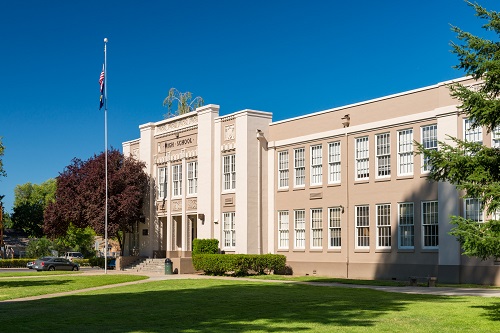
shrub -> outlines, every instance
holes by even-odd
[[[22,259],[4,259],[0,260],[0,268],[25,268],[28,266],[26,266],[28,262],[36,260],[37,259],[28,259],[24,258]]]
[[[192,253],[193,255],[202,254],[217,254],[219,251],[219,241],[216,239],[194,239],[193,242],[193,249]]]
[[[286,265],[286,258],[284,255],[268,254],[262,255],[240,254],[197,254],[193,256],[193,265],[196,270],[203,270],[208,275],[219,275],[230,274],[240,276],[249,275],[249,271],[252,271],[258,274],[270,273],[276,271],[280,271],[284,269]]]

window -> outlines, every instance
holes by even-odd
[[[334,142],[329,144],[329,155],[328,160],[329,166],[328,175],[328,183],[341,183],[341,157],[340,142]]]
[[[413,129],[408,129],[406,130],[398,131],[398,175],[409,175],[413,174]]]
[[[297,249],[304,249],[305,247],[305,210],[295,210],[294,213],[294,226],[295,244],[294,248]]]
[[[294,149],[294,171],[295,175],[294,177],[295,181],[294,186],[297,187],[301,187],[305,185],[305,150],[304,148]]]
[[[399,240],[399,248],[406,249],[414,248],[414,203],[399,203],[398,216]]]
[[[233,155],[227,155],[223,156],[223,170],[224,184],[223,189],[226,190],[234,190],[235,188],[235,154],[231,154]]]
[[[224,247],[227,248],[234,248],[236,244],[235,233],[235,212],[230,212],[226,213],[223,213],[223,223],[224,243]]]
[[[437,131],[437,125],[430,125],[422,127],[422,144],[425,149],[434,150],[438,150]],[[422,172],[428,172],[431,170],[431,166],[429,162],[429,157],[424,154],[422,157]]]
[[[167,171],[167,167],[161,167],[159,168],[158,169],[158,178],[157,176],[158,182],[158,197],[159,199],[163,199],[167,197],[167,177],[168,173]]]
[[[464,202],[465,206],[464,210],[465,214],[465,218],[477,222],[481,223],[484,222],[483,213],[482,203],[479,199],[471,198],[466,198]]]
[[[279,236],[278,243],[278,248],[283,249],[288,249],[289,245],[289,212],[287,211],[279,211],[278,214],[278,232]]]
[[[492,147],[499,148],[500,148],[500,126],[496,126],[492,131]]]
[[[356,248],[369,248],[369,205],[364,205],[362,206],[356,206],[356,217],[355,215],[356,223],[356,236],[355,234],[356,242]]]
[[[438,248],[439,243],[438,222],[438,201],[429,201],[427,202],[422,202],[422,214],[423,248]]]
[[[377,248],[381,249],[386,248],[384,249],[391,248],[391,222],[390,220],[391,208],[390,204],[376,204],[377,224]]]
[[[193,194],[197,194],[197,190],[198,170],[198,163],[199,162],[195,161],[194,162],[190,162],[187,164],[187,168],[188,188],[188,194],[193,195]]]
[[[355,148],[356,170],[356,179],[365,179],[369,178],[369,154],[368,137],[363,137],[361,138],[356,138]]]
[[[332,249],[341,249],[341,208],[339,207],[335,207],[333,208],[329,208],[328,212],[329,226],[329,242],[328,247]]]
[[[288,188],[289,184],[289,155],[288,151],[282,151],[278,153],[278,188]]]
[[[317,249],[322,248],[322,238],[323,234],[322,217],[322,209],[311,209],[311,248],[313,249]]]
[[[172,195],[175,197],[176,196],[181,196],[182,194],[182,164],[172,165],[172,187],[173,191]]]
[[[377,167],[376,165],[377,173],[377,177],[386,177],[390,176],[391,172],[390,141],[390,134],[388,133],[376,135],[376,159]]]
[[[481,126],[476,127],[472,128],[472,122],[468,119],[464,119],[464,140],[469,142],[473,142],[482,143],[482,130]]]
[[[321,185],[322,183],[322,145],[311,146],[311,185]]]

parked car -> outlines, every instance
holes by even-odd
[[[37,259],[32,267],[38,271],[49,271],[62,270],[79,271],[79,264],[73,262],[68,259],[64,258],[56,257],[42,257],[44,258]]]
[[[80,252],[66,252],[64,256],[64,258],[69,259],[71,262],[74,259],[83,259],[83,254]]]

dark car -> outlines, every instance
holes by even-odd
[[[38,271],[51,271],[60,270],[79,271],[79,265],[65,258],[55,257],[44,257],[39,259],[34,262],[33,269],[36,269]]]

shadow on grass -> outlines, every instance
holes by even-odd
[[[88,332],[243,332],[253,331],[274,332],[291,332],[314,331],[315,325],[327,325],[347,327],[373,327],[379,318],[388,312],[403,311],[408,303],[420,300],[438,302],[442,299],[450,302],[449,298],[436,296],[408,295],[344,288],[312,288],[308,286],[293,284],[270,284],[254,282],[214,280],[169,280],[126,287],[120,287],[109,290],[64,297],[17,303],[4,303],[0,312],[0,321],[7,330],[35,331],[42,326],[45,331]],[[63,318],[62,323],[49,318]]]
[[[486,313],[483,315],[486,317],[490,320],[495,321],[500,321],[500,302],[496,302],[495,304],[482,306],[475,306],[475,308],[479,308],[484,310]]]
[[[65,280],[61,279],[53,280],[47,280],[27,279],[16,279],[18,280],[0,281],[1,286],[3,287],[10,288],[33,287],[47,286],[62,285],[67,284],[73,282],[72,280]]]

